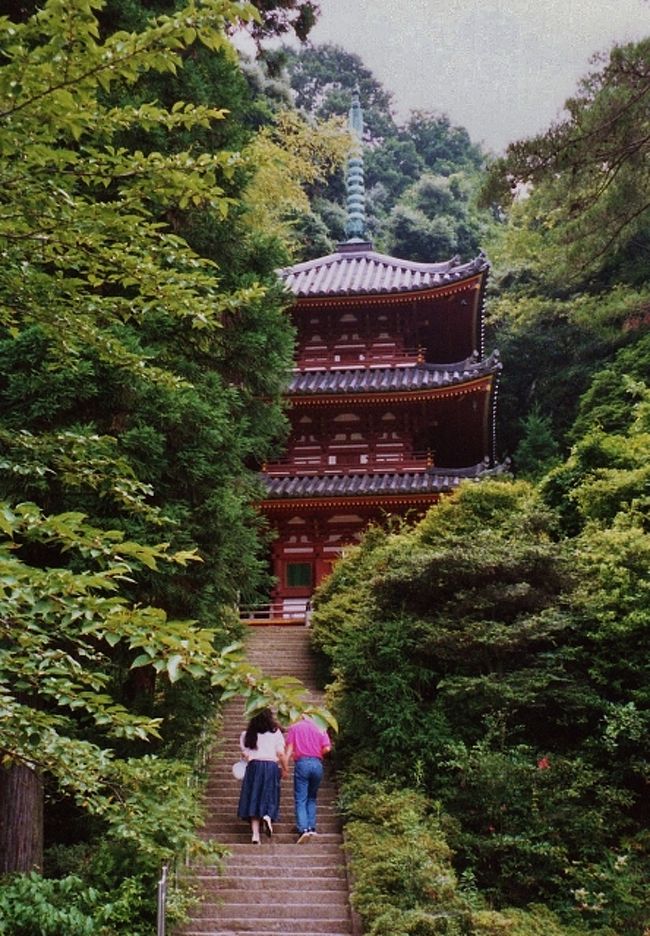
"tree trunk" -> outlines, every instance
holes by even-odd
[[[0,875],[12,872],[25,872],[42,869],[43,847],[43,787],[40,775],[33,769],[25,765],[14,765],[7,768],[0,767]]]

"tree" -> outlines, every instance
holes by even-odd
[[[476,256],[487,227],[485,216],[481,217],[471,206],[470,199],[472,184],[470,179],[460,173],[447,177],[423,173],[415,183],[404,191],[387,219],[383,235],[387,250],[398,255],[425,262],[451,257],[457,253],[466,259]]]
[[[195,42],[233,61],[225,28],[247,12],[239,3],[213,0],[157,16],[137,30],[100,33],[99,0],[51,0],[21,23],[0,19],[2,45],[0,139],[2,153],[0,315],[2,354],[0,443],[2,447],[0,678],[2,713],[3,870],[39,865],[40,778],[45,776],[156,859],[192,834],[190,816],[163,831],[148,821],[141,766],[127,758],[138,742],[157,736],[160,719],[140,709],[123,685],[123,673],[147,667],[165,682],[198,677],[228,690],[248,693],[253,708],[276,691],[231,648],[221,651],[232,628],[222,605],[235,600],[238,584],[261,579],[258,526],[250,503],[258,491],[248,463],[265,456],[282,421],[279,399],[291,349],[280,288],[268,267],[237,277],[235,263],[220,275],[214,259],[199,250],[205,229],[191,228],[197,213],[218,229],[237,208],[233,181],[253,172],[245,154],[221,149],[158,147],[154,143],[205,131],[226,118],[223,108],[192,102],[155,103],[137,98],[138,80],[151,72],[173,75]],[[239,262],[261,251],[242,237]],[[159,572],[168,562],[184,572],[179,576]],[[281,706],[293,705],[291,692],[274,697]]]
[[[643,396],[629,440],[592,440],[593,469],[567,464],[561,497],[573,500],[586,523],[575,541],[558,535],[560,519],[531,484],[500,479],[464,484],[412,528],[374,529],[337,564],[315,597],[314,640],[331,661],[342,733],[338,748],[350,780],[363,786],[368,774],[401,790],[417,788],[428,795],[435,816],[442,806],[456,864],[494,905],[543,903],[570,924],[582,917],[591,926],[642,935],[645,863],[642,842],[645,826],[643,737],[648,725],[647,673],[649,593],[644,570],[648,560],[647,507],[647,399]],[[550,485],[545,498],[561,493]]]
[[[400,129],[402,138],[411,141],[427,169],[434,174],[449,175],[462,169],[469,172],[478,170],[484,165],[485,157],[478,145],[472,143],[467,130],[462,127],[452,125],[449,117],[445,114],[437,114],[424,110],[417,110],[411,113],[408,122]]]
[[[364,110],[364,122],[369,141],[378,142],[394,134],[394,124],[391,114],[391,96],[363,63],[360,57],[334,45],[324,44],[317,46],[306,46],[297,51],[287,47],[283,49],[284,60],[296,98],[296,106],[301,110],[315,117],[324,118],[348,113],[352,93],[357,87]]]
[[[648,264],[650,181],[648,162],[650,131],[647,102],[650,96],[650,40],[614,47],[606,61],[602,55],[593,60],[602,67],[582,80],[576,95],[564,104],[568,116],[552,125],[545,134],[510,145],[505,156],[492,165],[483,196],[486,204],[496,201],[507,205],[523,185],[530,194],[516,206],[515,221],[535,244],[549,273],[576,282],[606,271],[622,262],[627,251],[635,254],[636,275],[647,276]]]
[[[538,407],[533,407],[522,422],[524,433],[514,454],[514,460],[517,473],[525,477],[537,479],[547,472],[557,461],[559,457],[559,446],[548,417],[542,416]]]

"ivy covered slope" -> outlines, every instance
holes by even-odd
[[[254,174],[266,161],[281,177],[290,159],[297,183],[337,160],[342,136],[326,132],[321,153],[310,161],[299,148],[280,145],[272,105],[254,104],[227,35],[236,22],[256,14],[254,6],[226,0],[148,5],[95,0],[49,0],[44,4],[12,4],[0,21],[1,62],[0,309],[0,754],[0,873],[41,869],[45,828],[46,870],[62,882],[24,876],[0,885],[0,933],[151,933],[155,878],[162,860],[193,844],[198,812],[188,781],[195,734],[217,694],[238,691],[286,707],[292,695],[247,665],[232,640],[238,626],[228,610],[240,594],[253,599],[264,582],[263,537],[251,505],[258,493],[253,469],[270,454],[284,424],[279,395],[291,360],[292,336],[273,269],[287,258],[282,240],[260,224]],[[290,18],[308,3],[278,3],[279,15]]]

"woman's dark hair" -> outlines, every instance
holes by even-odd
[[[276,731],[279,726],[270,708],[265,708],[250,719],[245,735],[244,742],[245,747],[251,750],[257,750],[257,735],[263,733]]]

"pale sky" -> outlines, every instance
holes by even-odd
[[[446,112],[453,123],[465,126],[473,139],[497,154],[510,142],[544,130],[561,112],[563,103],[575,90],[578,79],[591,70],[589,59],[596,51],[607,51],[613,43],[639,40],[650,33],[650,0],[319,0],[322,14],[310,37],[315,44],[334,43],[357,55],[392,95],[399,120],[414,108]]]

